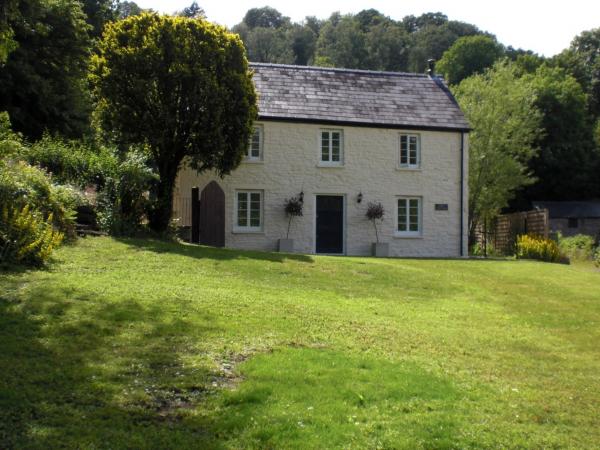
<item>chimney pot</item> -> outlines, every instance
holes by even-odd
[[[435,60],[433,59],[428,59],[428,67],[427,74],[432,77],[436,76],[435,75]]]

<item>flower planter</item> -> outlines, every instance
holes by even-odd
[[[387,243],[373,243],[372,246],[372,252],[373,256],[378,257],[389,257],[389,244]]]
[[[279,239],[278,244],[278,248],[279,252],[288,253],[293,253],[294,251],[294,240],[292,239]]]

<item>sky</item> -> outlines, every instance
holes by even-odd
[[[532,50],[544,56],[553,56],[568,47],[572,39],[582,31],[600,27],[600,0],[572,0],[568,1],[548,0],[496,0],[492,2],[484,0],[475,1],[469,0],[367,0],[242,0],[233,2],[224,0],[197,0],[198,4],[204,9],[209,20],[230,27],[240,22],[248,9],[267,5],[273,7],[296,22],[301,21],[305,16],[310,15],[323,19],[329,17],[332,12],[356,13],[364,9],[374,8],[398,21],[407,15],[419,15],[425,12],[442,12],[451,19],[471,23],[483,30],[494,34],[503,45]],[[140,7],[153,9],[160,12],[169,13],[182,9],[192,3],[192,0],[135,0]]]

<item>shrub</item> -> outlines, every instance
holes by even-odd
[[[287,230],[286,239],[289,238],[289,233],[292,221],[294,217],[299,217],[303,215],[303,192],[297,196],[293,197],[289,199],[285,199],[285,212],[288,219],[288,225]]]
[[[599,267],[600,267],[600,245],[595,251],[593,255],[593,260],[596,266]]]
[[[594,253],[595,241],[593,237],[587,235],[579,234],[571,237],[563,237],[559,235],[558,240],[560,251],[572,259],[591,259]]]
[[[71,237],[75,235],[75,207],[85,201],[85,197],[74,187],[55,185],[48,173],[41,169],[30,165],[24,161],[0,161],[0,208],[6,205],[21,208],[28,205],[32,211],[37,211],[45,218],[52,216],[52,223],[58,230]]]
[[[114,174],[118,166],[118,160],[114,152],[105,147],[96,148],[81,141],[68,141],[45,134],[42,139],[22,149],[19,156],[31,164],[40,166],[50,172],[57,183],[74,185],[82,188],[90,184],[103,187],[107,179]]]
[[[111,177],[107,178],[105,186],[98,196],[98,221],[102,229],[116,235],[131,235],[139,231],[150,204],[147,194],[153,183],[157,181],[157,176],[147,164],[147,158],[141,150],[132,150],[126,155],[124,160],[118,167],[117,171]]]
[[[51,253],[61,242],[63,238],[63,234],[55,230],[52,224],[53,217],[51,213],[45,220],[42,214],[31,209],[29,205],[18,207],[3,205],[1,212],[0,229],[0,262],[5,263],[14,263],[40,266],[47,261]]]
[[[21,137],[12,131],[8,113],[4,112],[0,112],[0,158],[5,159],[13,155],[21,153],[23,151],[24,147]]]
[[[516,248],[516,257],[519,259],[532,259],[550,262],[561,262],[566,258],[562,255],[556,242],[550,239],[531,235],[521,235],[517,237]]]
[[[367,206],[366,216],[373,224],[375,230],[376,238],[376,242],[379,243],[378,235],[377,220],[383,220],[385,213],[384,206],[380,203],[376,203],[370,202]]]

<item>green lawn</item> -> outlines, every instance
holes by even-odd
[[[600,272],[588,265],[569,266],[517,261],[404,260],[297,256],[212,249],[151,241],[90,238],[60,249],[49,270],[0,272],[0,448],[136,448],[597,448],[600,444]]]

